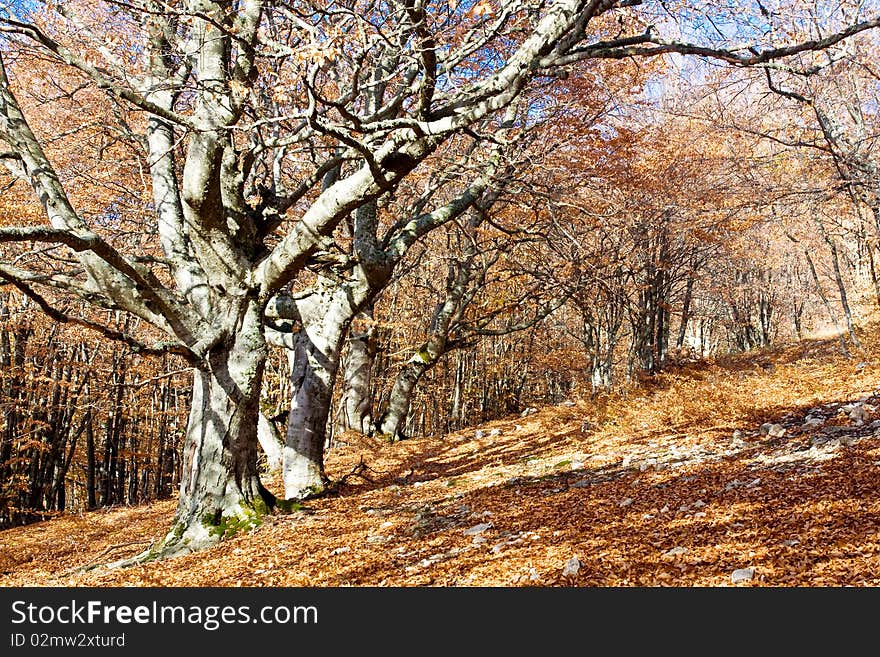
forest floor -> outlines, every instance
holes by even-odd
[[[5,586],[608,586],[879,586],[880,572],[880,330],[875,326],[861,334],[867,347],[844,359],[836,339],[808,341],[773,350],[683,365],[643,383],[637,390],[596,401],[578,400],[441,437],[418,438],[392,445],[353,434],[327,455],[328,475],[337,479],[363,468],[345,480],[336,496],[308,501],[302,511],[268,516],[260,527],[200,553],[123,569],[79,569],[137,554],[168,531],[175,509],[175,501],[62,516],[45,522],[0,532],[0,585]]]

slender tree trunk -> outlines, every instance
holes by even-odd
[[[591,374],[591,391],[592,395],[596,395],[601,391],[610,389],[613,381],[613,354],[615,343],[609,339],[605,343],[598,346],[595,353],[592,361]]]
[[[835,281],[839,291],[841,305],[843,310],[849,336],[855,346],[860,348],[861,344],[856,334],[851,309],[848,301],[848,297],[845,284],[840,269],[838,251],[835,243],[830,238],[826,238],[828,242],[831,251],[833,268],[835,276]]]
[[[764,347],[769,347],[772,341],[773,304],[772,301],[766,293],[760,292],[758,302],[758,317],[760,333],[759,338],[759,346]]]
[[[110,379],[113,385],[113,401],[105,422],[105,438],[102,473],[103,477],[102,486],[102,506],[109,506],[115,503],[123,501],[119,490],[120,484],[119,451],[122,434],[123,411],[122,398],[123,387],[125,376],[125,369],[122,365],[125,357],[120,353],[115,353],[112,358],[112,369]]]
[[[684,346],[687,330],[688,323],[690,319],[690,308],[692,300],[693,290],[695,279],[695,275],[692,270],[688,275],[684,297],[682,304],[681,321],[678,334],[676,341],[676,346],[679,350]]]
[[[424,373],[436,365],[439,360],[453,345],[450,341],[450,332],[472,299],[474,290],[469,288],[475,280],[474,271],[476,248],[473,241],[465,240],[461,260],[450,262],[446,282],[445,297],[436,307],[429,326],[429,337],[398,373],[389,398],[389,402],[379,422],[379,432],[393,440],[402,439],[417,384]],[[480,225],[481,217],[473,215],[470,226],[471,232]]]
[[[654,365],[655,373],[660,372],[666,364],[668,351],[670,328],[670,315],[667,304],[667,298],[664,297],[661,301],[658,308],[657,331],[655,345],[656,343],[656,355]]]
[[[405,438],[403,433],[410,410],[412,401],[416,387],[423,374],[435,364],[441,354],[425,346],[417,353],[415,357],[405,364],[396,377],[389,399],[389,403],[379,423],[379,433],[391,440],[399,440]]]
[[[878,278],[874,257],[874,247],[869,242],[866,247],[868,258],[868,265],[870,273],[874,295],[878,308],[880,308],[880,281]]]
[[[0,483],[4,488],[0,491],[0,495],[5,502],[5,488],[10,480],[13,469],[11,461],[14,440],[18,429],[18,417],[17,410],[19,382],[19,375],[17,365],[13,369],[13,347],[10,330],[6,325],[9,319],[8,298],[5,294],[0,297],[0,351],[0,366],[2,370],[3,415],[4,425],[3,431],[0,435]]]
[[[845,356],[850,357],[850,353],[847,347],[845,339],[841,330],[837,322],[835,314],[821,286],[815,266],[808,250],[806,248],[804,252],[816,289],[830,318],[833,323],[838,334],[842,352]]]
[[[157,499],[161,499],[166,493],[164,485],[164,474],[166,470],[166,465],[165,458],[168,422],[168,411],[170,392],[171,387],[170,382],[164,381],[160,389],[158,399],[158,427],[154,489],[154,494]]]
[[[64,512],[66,504],[66,478],[70,465],[72,464],[79,438],[82,434],[89,419],[90,408],[81,419],[77,428],[70,437],[70,443],[67,449],[67,453],[59,467],[56,468],[56,474],[54,485],[53,497],[58,511]]]
[[[97,508],[96,483],[96,460],[93,417],[90,408],[87,412],[87,421],[85,426],[86,438],[86,453],[87,461],[86,480],[87,502],[87,508],[91,510]]]
[[[802,302],[794,300],[792,302],[792,320],[796,335],[799,341],[803,339],[802,319],[803,310],[804,306]]]
[[[462,387],[464,382],[466,365],[465,361],[466,356],[463,352],[459,352],[454,371],[452,402],[449,416],[455,423],[447,425],[447,432],[459,427],[463,416],[462,401],[463,394]],[[481,398],[483,404],[488,394],[487,385],[487,381],[484,377]]]

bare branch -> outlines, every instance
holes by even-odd
[[[540,61],[541,68],[547,68],[564,65],[587,59],[621,59],[639,56],[654,56],[662,54],[675,53],[686,55],[693,55],[722,61],[737,66],[758,66],[798,54],[825,50],[843,41],[863,32],[880,27],[880,18],[856,24],[821,39],[809,40],[787,46],[761,50],[754,46],[742,47],[735,49],[725,49],[666,39],[654,34],[651,28],[645,34],[606,42],[600,42],[574,49],[567,53],[548,56]]]
[[[130,88],[125,87],[114,81],[97,68],[46,35],[35,26],[7,18],[0,18],[0,33],[11,33],[25,36],[40,44],[47,51],[53,54],[63,63],[75,68],[89,77],[99,88],[108,90],[137,107],[150,113],[196,132],[201,128],[189,118],[155,104]]]
[[[147,355],[161,355],[171,353],[178,354],[188,358],[192,356],[192,352],[185,344],[174,341],[164,342],[153,345],[148,345],[129,335],[85,318],[69,315],[55,308],[27,283],[11,275],[9,269],[0,265],[0,278],[12,285],[35,302],[39,307],[41,311],[56,322],[76,324],[97,332],[107,338],[125,344],[135,352]]]

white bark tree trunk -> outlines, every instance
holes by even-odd
[[[291,405],[286,439],[281,466],[286,499],[300,499],[322,493],[329,482],[324,470],[323,460],[328,420],[331,412],[333,387],[339,367],[342,344],[350,323],[364,300],[362,288],[354,290],[349,286],[340,286],[328,281],[326,285],[319,283],[315,293],[297,302],[297,311],[302,323],[302,330],[292,336],[292,349],[288,349],[291,377]]]
[[[272,473],[281,471],[282,463],[282,453],[284,441],[275,425],[273,421],[267,418],[265,414],[261,412],[258,419],[257,436],[260,445],[266,457],[268,471]]]
[[[394,441],[405,439],[404,431],[416,387],[423,374],[432,367],[437,359],[430,356],[428,361],[418,359],[421,354],[426,352],[420,352],[416,358],[407,363],[397,375],[389,399],[387,408],[381,419],[379,427],[379,433]]]
[[[295,349],[287,354],[290,362],[292,400],[285,445],[282,451],[282,471],[286,499],[298,499],[318,494],[324,490],[328,482],[324,471],[323,460],[327,418],[330,412],[332,392],[332,380],[335,375],[336,358],[326,350],[326,344],[316,345],[305,333],[295,336]]]
[[[202,548],[241,530],[251,529],[260,524],[261,518],[274,504],[274,498],[260,483],[257,467],[257,433],[261,379],[267,354],[257,304],[250,301],[243,310],[241,321],[225,342],[212,351],[206,361],[195,367],[192,403],[185,437],[179,500],[175,523],[161,545],[153,550],[156,557],[172,556]]]
[[[345,391],[343,399],[343,417],[342,426],[343,430],[354,430],[368,435],[373,432],[372,411],[371,376],[372,365],[371,340],[371,334],[368,330],[355,334],[352,330],[348,342],[348,352],[345,360],[344,377]]]

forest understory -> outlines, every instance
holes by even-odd
[[[126,568],[108,569],[103,565],[136,554],[164,536],[174,516],[176,500],[72,514],[0,532],[0,586],[218,586],[227,587],[456,586],[711,587],[734,586],[797,587],[880,586],[880,326],[874,324],[859,332],[865,347],[844,358],[835,339],[809,340],[747,354],[688,363],[651,378],[625,395],[580,399],[443,436],[417,438],[393,444],[351,432],[327,456],[327,473],[338,483],[337,494],[307,501],[302,511],[267,516],[259,527],[194,554]],[[266,485],[277,490],[281,483],[268,479]]]

